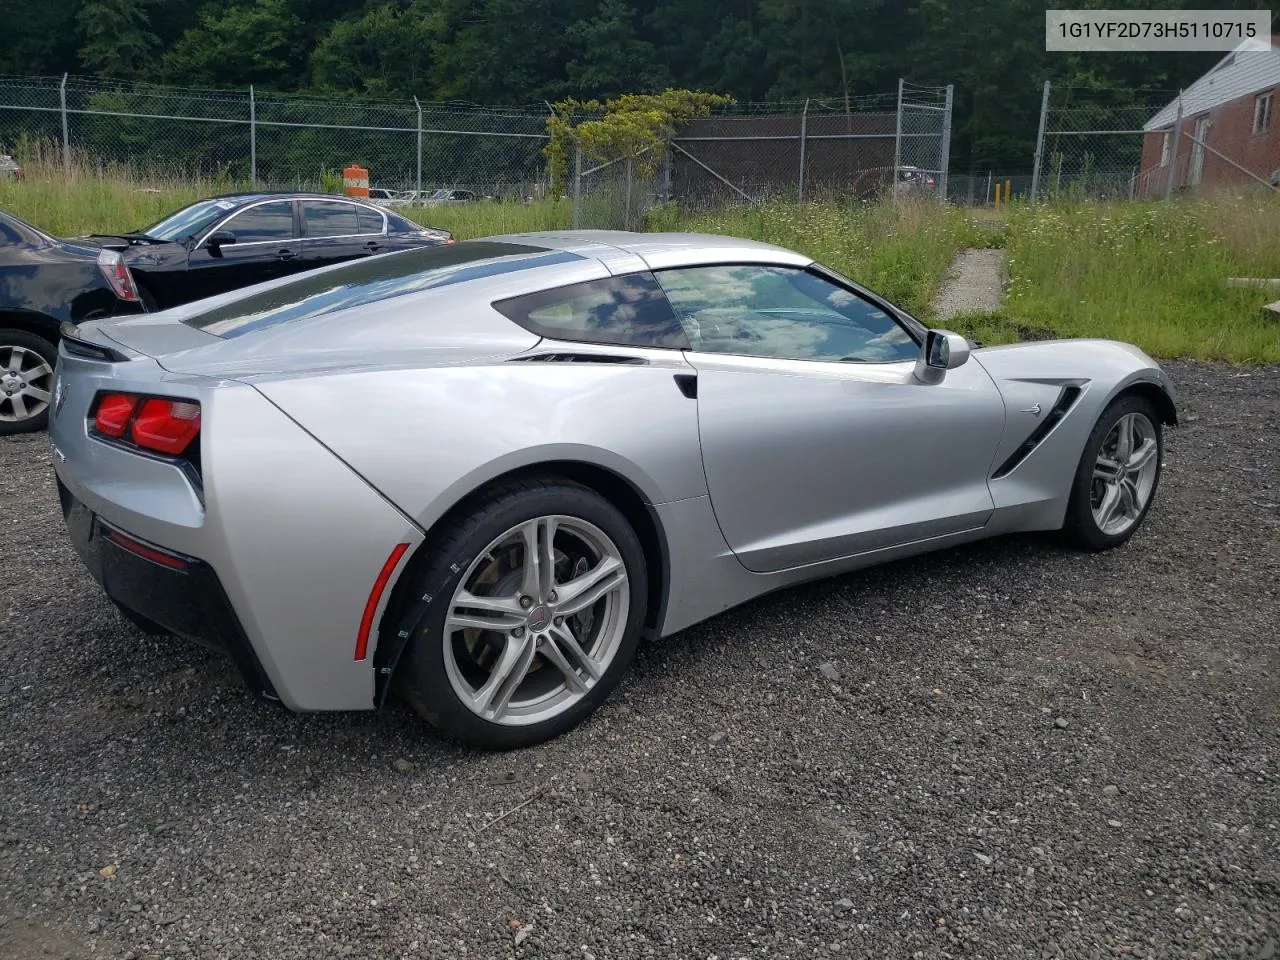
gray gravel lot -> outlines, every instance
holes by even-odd
[[[632,675],[595,720],[552,744],[511,755],[477,755],[437,741],[402,707],[381,716],[292,715],[246,694],[228,663],[191,647],[145,638],[120,618],[81,568],[64,537],[43,435],[0,443],[0,957],[562,957],[566,958],[913,957],[1273,957],[1280,942],[1280,667],[1280,371],[1170,363],[1183,395],[1184,426],[1170,434],[1163,488],[1146,528],[1124,549],[1097,557],[1066,551],[1039,537],[1007,538],[770,596],[642,651]]]

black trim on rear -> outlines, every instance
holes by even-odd
[[[74,548],[109,598],[136,622],[139,618],[180,638],[230,656],[250,691],[276,702],[280,699],[241,625],[215,571],[207,562],[152,544],[103,521],[75,497],[59,477],[57,484],[59,498]],[[129,550],[104,535],[111,529],[138,543],[182,561],[186,565],[180,570],[154,561]]]
[[[63,321],[59,331],[62,343],[68,353],[79,358],[113,363],[128,362],[130,358],[111,347],[95,343],[77,337],[77,326],[69,321]]]

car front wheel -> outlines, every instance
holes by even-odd
[[[620,680],[633,657],[644,618],[648,589],[643,547],[627,520],[611,503],[591,489],[564,480],[523,481],[497,489],[473,505],[430,549],[422,572],[414,574],[414,596],[431,598],[426,613],[413,631],[397,680],[402,695],[419,714],[439,729],[472,746],[484,749],[511,749],[546,741],[576,726],[598,707]]]
[[[0,436],[37,431],[46,427],[53,386],[54,370],[57,359],[56,345],[27,331],[0,328]]]
[[[1163,439],[1160,417],[1153,404],[1142,397],[1131,395],[1118,398],[1103,412],[1089,438],[1077,470],[1062,532],[1068,541],[1085,549],[1104,550],[1119,546],[1128,540],[1142,523],[1154,500],[1162,471]]]

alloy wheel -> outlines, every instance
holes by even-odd
[[[543,722],[564,713],[585,697],[607,672],[621,648],[626,630],[630,600],[626,566],[617,545],[598,527],[582,519],[564,515],[541,516],[512,527],[491,542],[462,575],[450,601],[443,634],[445,670],[453,690],[472,713],[494,724],[518,726]]]
[[[1140,520],[1152,495],[1159,466],[1159,442],[1155,426],[1144,413],[1132,412],[1120,417],[1104,439],[1095,462],[1091,492],[1091,507],[1094,521],[1100,532],[1108,536],[1124,534]]]
[[[41,414],[48,408],[51,397],[53,367],[39,353],[24,347],[0,344],[0,421],[17,423],[31,419]]]

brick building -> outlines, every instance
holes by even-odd
[[[1183,92],[1180,136],[1174,136],[1178,102],[1171,102],[1144,125],[1144,141],[1137,195],[1147,197],[1163,196],[1172,167],[1173,187],[1177,191],[1245,186],[1257,183],[1251,177],[1212,151],[1217,151],[1262,179],[1280,186],[1280,48],[1273,44],[1269,51],[1234,50]],[[1210,150],[1194,142],[1200,139]]]

